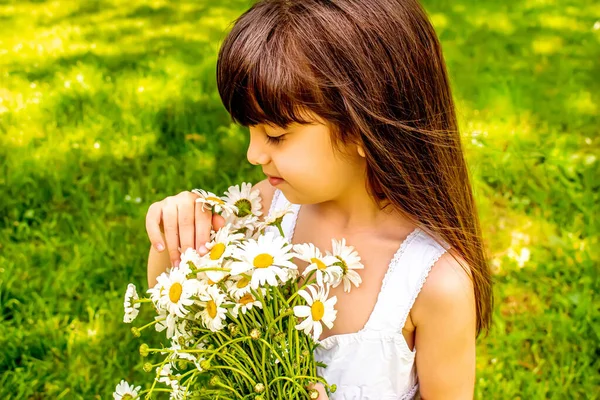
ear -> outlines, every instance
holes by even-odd
[[[357,148],[358,153],[362,158],[366,157],[364,150],[362,147],[363,146],[358,145]]]

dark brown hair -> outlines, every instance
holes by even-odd
[[[470,275],[474,285],[477,315],[477,336],[484,329],[489,331],[493,305],[492,280],[467,167],[463,154],[447,72],[439,41],[425,11],[416,0],[264,0],[256,3],[236,20],[221,47],[217,63],[217,86],[224,105],[234,121],[244,126],[267,124],[285,128],[294,122],[302,124],[313,122],[303,116],[302,110],[307,109],[324,119],[332,129],[332,141],[337,149],[342,144],[360,144],[366,152],[368,191],[378,204],[389,203],[434,237],[443,239],[451,246],[450,253]]]

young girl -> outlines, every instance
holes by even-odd
[[[447,73],[438,39],[422,7],[414,0],[262,0],[238,18],[223,43],[217,63],[218,92],[233,121],[249,128],[250,140],[247,156],[250,163],[260,166],[268,179],[255,185],[263,199],[263,211],[273,212],[291,202],[294,212],[284,218],[284,231],[291,244],[312,242],[323,251],[330,250],[331,238],[343,238],[358,251],[365,267],[359,271],[363,284],[344,294],[342,284],[329,293],[338,297],[336,325],[323,333],[315,357],[329,365],[318,372],[338,387],[331,399],[446,399],[472,399],[474,390],[476,336],[490,327],[492,304],[492,286],[466,163],[463,155]],[[148,211],[146,227],[152,244],[148,269],[149,285],[190,246],[205,254],[211,225],[215,230],[223,226],[223,219],[202,211],[195,194],[186,191],[153,204]],[[300,272],[307,266],[296,259]],[[327,398],[320,386],[321,399]]]

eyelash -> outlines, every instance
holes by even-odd
[[[273,137],[266,135],[267,141],[269,143],[276,145],[282,142],[283,140],[283,138],[281,138],[285,135],[282,135],[277,137]]]

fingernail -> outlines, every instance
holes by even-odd
[[[177,260],[174,264],[174,268],[175,268],[179,267],[180,263],[179,259],[178,262]]]
[[[199,251],[201,254],[205,254],[208,250],[203,244],[201,247],[200,245]]]
[[[156,246],[157,250],[159,251],[163,251],[164,249],[164,245],[162,243],[158,243]]]

